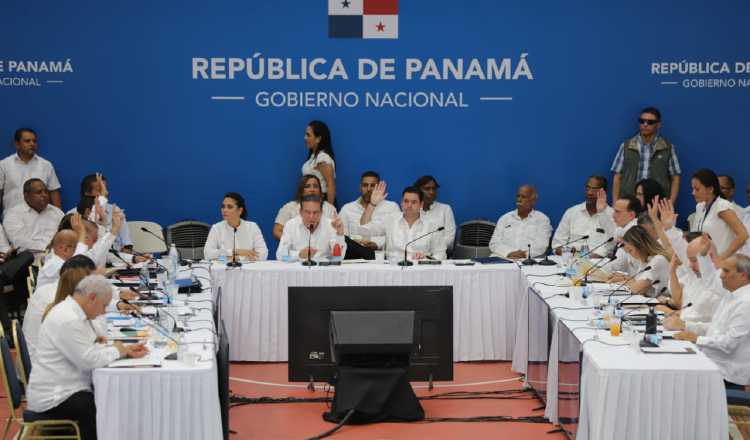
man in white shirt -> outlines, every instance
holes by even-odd
[[[343,223],[345,235],[361,245],[373,250],[382,249],[385,243],[385,236],[381,235],[371,236],[369,230],[360,224],[363,215],[367,205],[371,203],[370,198],[374,189],[380,181],[380,177],[375,171],[367,171],[362,174],[359,187],[361,195],[358,199],[343,206],[340,212],[340,216]],[[399,207],[395,202],[384,200],[373,210],[372,219],[376,221],[397,213],[399,213]]]
[[[78,217],[70,222],[74,224],[75,230],[62,230],[56,233],[52,241],[52,247],[51,251],[47,256],[37,278],[36,287],[38,288],[47,284],[56,282],[59,279],[61,266],[72,256],[85,253],[88,248],[85,243],[86,231],[80,217]]]
[[[109,187],[105,176],[99,173],[86,175],[81,183],[80,194],[81,199],[88,196],[95,198],[95,203],[102,207],[104,212],[104,217],[101,222],[104,227],[111,228],[113,212],[119,208],[110,202],[109,195]],[[129,230],[124,212],[120,209],[123,216],[123,225],[116,236],[113,249],[127,253],[132,253],[133,243],[129,234]]]
[[[606,196],[607,182],[606,177],[593,175],[588,178],[585,188],[585,202],[574,206],[566,210],[554,235],[553,242],[553,247],[558,255],[562,253],[562,248],[567,242],[573,249],[579,249],[586,244],[592,249],[603,243],[613,236],[614,230],[611,218],[613,211],[607,204]],[[600,256],[607,255],[610,251],[611,247],[609,243],[597,249],[594,256]],[[583,236],[588,236],[588,240],[582,240]]]
[[[316,260],[332,257],[344,257],[346,250],[346,245],[343,227],[341,219],[334,215],[333,219],[322,218],[322,198],[317,195],[309,195],[302,198],[299,215],[288,221],[284,229],[276,254],[277,261],[287,258],[305,260],[309,258]]]
[[[423,194],[423,205],[420,214],[423,221],[428,221],[438,227],[444,227],[444,230],[435,235],[442,236],[446,247],[448,251],[452,250],[456,233],[456,225],[453,211],[450,205],[442,203],[436,201],[440,186],[433,176],[425,175],[416,180],[413,186],[421,190]]]
[[[638,216],[643,209],[638,198],[632,195],[626,195],[621,197],[613,203],[613,210],[611,220],[612,224],[607,227],[608,230],[613,229],[615,238],[614,259],[602,267],[609,271],[620,271],[628,274],[632,274],[636,272],[640,263],[636,261],[623,249],[622,238],[628,230],[638,224]]]
[[[24,197],[21,191],[25,182],[32,178],[37,178],[43,181],[50,192],[51,203],[61,209],[60,183],[51,163],[37,155],[37,134],[30,128],[19,128],[14,135],[16,153],[7,157],[0,162],[0,192],[2,192],[2,205],[4,214],[13,207],[23,203]]]
[[[112,297],[111,284],[101,275],[89,275],[78,284],[73,295],[68,297],[50,310],[40,329],[35,359],[26,394],[29,410],[34,411],[42,419],[67,419],[76,421],[81,429],[82,439],[96,439],[96,408],[91,386],[93,369],[104,367],[121,357],[142,357],[149,351],[141,344],[125,346],[118,341],[109,346],[102,343],[102,338],[98,337],[91,322],[103,314]]]
[[[528,257],[528,247],[531,247],[531,258],[543,254],[547,247],[552,230],[549,218],[544,214],[534,209],[538,196],[537,190],[532,185],[523,185],[517,189],[516,202],[516,209],[501,216],[498,220],[489,245],[492,254],[500,257],[518,259]]]
[[[50,199],[46,186],[40,179],[33,178],[23,183],[24,201],[6,211],[3,224],[8,238],[11,244],[20,250],[28,250],[37,255],[43,254],[55,233],[64,215],[60,209],[49,203]]]
[[[722,298],[710,323],[685,323],[685,330],[675,335],[675,339],[691,341],[720,368],[727,388],[742,388],[750,383],[750,323],[750,257],[740,254],[735,255],[720,262],[720,277],[723,288],[719,292]]]
[[[381,220],[373,221],[372,215],[376,207],[387,198],[386,190],[387,186],[385,182],[380,181],[370,197],[371,203],[367,206],[360,222],[374,234],[385,234],[386,238],[385,250],[390,261],[402,261],[405,257],[412,260],[418,260],[426,258],[440,260],[447,258],[445,240],[438,231],[440,226],[422,218],[421,214],[423,203],[423,193],[418,187],[407,187],[402,193],[401,209],[402,213],[392,215]],[[405,254],[405,248],[408,244],[409,253]],[[410,244],[409,243],[423,236],[426,236]]]

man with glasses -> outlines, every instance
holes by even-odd
[[[650,178],[656,180],[669,195],[670,200],[675,203],[679,191],[680,175],[681,171],[678,158],[674,146],[658,134],[661,124],[661,118],[660,111],[652,106],[641,111],[639,119],[639,134],[622,143],[616,155],[611,168],[613,172],[613,201],[625,195],[634,195],[636,183],[643,179]]]
[[[612,248],[612,243],[596,248],[614,235],[615,228],[612,218],[614,211],[607,204],[606,192],[607,188],[607,179],[602,176],[593,175],[588,178],[585,188],[585,202],[576,205],[566,210],[555,232],[552,245],[558,255],[562,254],[562,248],[567,242],[575,250],[587,245],[593,253],[592,257],[608,255]],[[588,236],[588,240],[582,240],[583,236]]]

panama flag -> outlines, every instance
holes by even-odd
[[[369,39],[373,38],[392,39],[398,39],[398,0],[328,0],[329,38],[362,38]]]

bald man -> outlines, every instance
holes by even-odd
[[[60,269],[64,263],[74,255],[83,254],[88,248],[85,244],[86,233],[84,225],[79,215],[70,220],[74,230],[62,230],[57,232],[53,238],[52,243],[52,252],[46,257],[42,267],[39,272],[37,280],[36,287],[38,288],[46,284],[57,282],[60,275]]]
[[[525,184],[518,188],[516,198],[516,209],[501,216],[498,220],[489,245],[492,254],[500,257],[518,259],[528,257],[529,244],[531,247],[531,257],[539,256],[545,252],[552,232],[550,221],[546,215],[534,209],[538,196],[536,189],[532,185]]]

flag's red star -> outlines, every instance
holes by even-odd
[[[379,22],[376,26],[378,32],[384,32],[385,26],[382,22]]]

